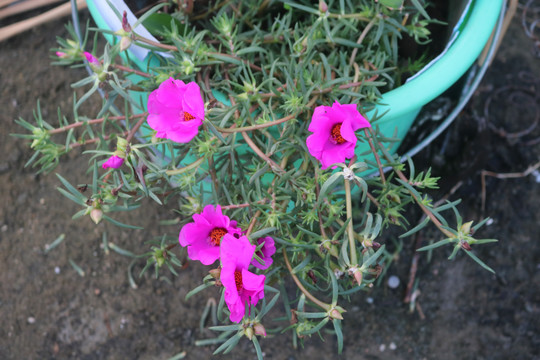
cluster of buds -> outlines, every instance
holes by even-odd
[[[81,46],[79,42],[71,39],[67,39],[64,44],[65,47],[59,49],[55,54],[59,59],[71,62],[81,60],[83,57],[83,52]]]
[[[259,321],[255,320],[251,321],[252,320],[247,320],[243,322],[244,334],[249,340],[252,340],[254,335],[265,337],[267,335],[265,327]]]

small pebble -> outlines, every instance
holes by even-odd
[[[7,224],[3,224],[5,225],[2,225],[1,230],[2,232],[6,232],[8,229],[8,228]]]
[[[386,345],[385,344],[381,344],[379,347],[380,352],[384,352],[386,348]]]
[[[371,297],[367,297],[366,300],[367,303],[372,304],[374,303],[374,299]]]
[[[37,320],[33,317],[28,317],[27,322],[30,324],[34,324],[36,321]]]
[[[392,341],[389,345],[389,349],[392,350],[396,350],[397,348],[396,344],[393,342]]]
[[[535,177],[535,181],[538,183],[540,183],[540,171],[536,170],[534,170],[531,174]]]
[[[60,268],[61,267],[55,266],[54,270],[55,274],[60,274]]]
[[[42,205],[46,204],[45,203],[45,199],[44,198],[40,198],[39,203]]]
[[[393,275],[388,278],[388,286],[393,289],[397,288],[399,286],[400,282],[399,278],[397,276]]]
[[[494,222],[495,221],[491,218],[487,220],[486,225],[488,226],[493,224]]]

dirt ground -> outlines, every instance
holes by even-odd
[[[81,70],[50,66],[50,48],[55,47],[55,36],[66,34],[62,21],[56,21],[0,43],[0,154],[0,296],[0,359],[167,359],[185,350],[187,359],[208,359],[215,347],[196,347],[194,341],[215,336],[210,330],[199,330],[199,322],[206,297],[200,296],[184,301],[185,294],[199,283],[204,270],[194,264],[175,276],[137,278],[137,290],[130,287],[126,271],[131,260],[114,252],[106,254],[101,246],[104,231],[109,241],[138,254],[148,248],[144,242],[164,233],[177,234],[178,228],[159,225],[159,221],[175,217],[171,209],[157,210],[149,203],[145,211],[134,214],[146,231],[120,230],[106,224],[94,225],[90,220],[72,221],[71,216],[79,209],[55,190],[61,184],[55,175],[36,175],[33,169],[23,167],[32,154],[25,143],[9,136],[22,130],[13,122],[18,116],[29,120],[39,98],[44,117],[54,122],[59,105],[67,115],[72,103],[70,84],[81,76]],[[414,248],[413,239],[403,241],[403,250],[387,274],[399,276],[402,284],[395,290],[383,285],[355,298],[344,323],[345,343],[342,359],[540,359],[540,243],[538,238],[540,219],[540,175],[536,172],[524,177],[504,179],[486,178],[486,212],[494,222],[482,230],[479,237],[500,239],[499,243],[475,248],[475,252],[498,273],[494,275],[482,269],[469,258],[461,256],[454,261],[447,261],[448,249],[437,250],[429,263],[425,254],[421,255],[418,270],[419,307],[411,313],[403,298]],[[540,117],[540,61],[534,39],[527,37],[521,22],[522,5],[487,75],[468,106],[448,131],[417,157],[418,167],[434,166],[434,173],[445,177],[439,195],[446,195],[455,184],[462,184],[450,199],[464,198],[461,208],[468,219],[479,221],[484,215],[481,209],[481,169],[502,173],[520,172],[540,160],[540,128],[532,126]],[[329,359],[336,353],[336,342],[330,334],[326,334],[323,341],[316,336],[306,340],[304,349],[293,350],[289,337],[271,335],[261,341],[267,359]],[[84,183],[87,156],[72,154],[55,171],[75,182]],[[234,359],[256,358],[250,343],[242,340],[232,354],[215,358]],[[65,242],[48,253],[44,248],[61,234],[65,234]],[[89,113],[97,113],[101,101],[97,98],[86,107]],[[75,262],[86,274],[80,277],[69,262]]]

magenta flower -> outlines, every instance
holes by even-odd
[[[102,164],[102,168],[104,169],[111,168],[117,169],[121,167],[124,162],[124,159],[116,155],[112,155],[109,159]]]
[[[189,258],[193,260],[198,260],[205,265],[209,265],[215,262],[220,256],[220,244],[225,234],[234,235],[239,238],[242,229],[236,227],[236,221],[231,221],[227,216],[223,215],[220,206],[207,205],[201,214],[194,214],[193,217],[194,222],[184,225],[181,230],[179,236],[180,245],[187,248]]]
[[[262,270],[265,270],[271,266],[273,262],[272,255],[274,255],[276,251],[274,239],[268,236],[263,238],[259,238],[257,241],[259,245],[263,244],[260,250],[255,254],[262,259],[263,263],[261,264],[258,260],[254,259],[250,262],[253,266]]]
[[[179,143],[186,143],[190,141],[198,134],[198,129],[204,118],[204,104],[199,87],[194,81],[187,84],[180,80],[176,80],[171,77],[165,81],[155,90],[149,95],[148,104],[148,110],[149,114],[147,120],[150,127],[156,131],[156,137],[169,139]]]
[[[331,107],[327,106],[319,106],[315,108],[308,130],[314,133],[307,138],[306,143],[310,154],[316,158],[321,162],[323,170],[332,164],[345,162],[345,158],[353,158],[357,139],[355,131],[361,128],[371,127],[371,124],[358,112],[356,104],[348,104],[342,105],[336,101]]]
[[[256,305],[259,300],[264,298],[264,291],[265,275],[257,275],[248,271],[256,246],[251,244],[246,236],[242,236],[238,239],[231,235],[226,234],[221,243],[221,259],[222,267],[220,277],[221,282],[225,288],[224,297],[226,303],[230,311],[230,321],[239,323],[244,316],[247,301],[249,308]]]

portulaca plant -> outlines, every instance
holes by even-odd
[[[121,227],[136,228],[137,219],[125,225],[114,218],[114,212],[137,209],[144,198],[175,208],[179,216],[173,231],[150,245],[147,252],[134,258],[145,263],[141,277],[152,267],[157,275],[166,268],[177,275],[187,259],[206,267],[209,272],[186,297],[203,297],[214,287],[222,296],[215,315],[223,324],[211,328],[221,334],[205,343],[218,345],[216,352],[230,352],[243,336],[253,342],[260,359],[262,355],[259,339],[270,325],[276,333],[287,328],[292,333],[293,345],[328,326],[334,328],[340,352],[344,341],[340,323],[346,319],[347,300],[372,286],[394,257],[386,247],[385,229],[400,226],[404,238],[433,225],[441,234],[420,250],[429,250],[444,245],[452,246],[451,259],[461,251],[492,272],[474,253],[473,245],[494,241],[473,236],[487,219],[477,224],[463,221],[456,206],[460,202],[435,203],[424,191],[437,186],[437,179],[427,170],[417,174],[410,158],[405,165],[394,152],[397,139],[381,134],[377,125],[381,114],[372,111],[382,92],[399,85],[401,76],[420,67],[418,61],[401,62],[396,47],[402,37],[428,42],[430,18],[421,0],[405,6],[402,1],[321,1],[316,7],[309,1],[259,1],[243,2],[218,1],[198,13],[179,8],[158,31],[160,43],[139,36],[124,14],[122,28],[115,32],[118,42],[99,51],[71,32],[72,39],[60,39],[55,58],[60,65],[89,65],[90,75],[74,84],[88,92],[75,102],[73,118],[60,115],[58,126],[37,111],[34,123],[19,119],[35,153],[28,163],[50,173],[64,153],[83,146],[90,159],[88,183],[72,185],[68,178],[59,175],[62,194],[82,207],[75,219],[91,218],[98,225],[105,220]],[[153,50],[146,68],[137,68],[124,52],[136,44]],[[80,105],[98,89],[105,95],[102,108],[87,116],[79,113]],[[426,216],[418,225],[404,215],[410,206],[419,208]],[[150,19],[163,5],[158,5],[139,20]],[[114,247],[116,251],[132,256],[130,251]]]

